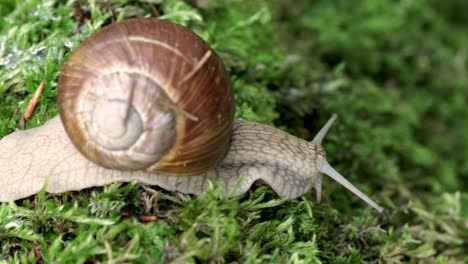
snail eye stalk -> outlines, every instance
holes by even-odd
[[[326,162],[322,165],[320,171],[336,181],[343,186],[360,198],[363,200],[378,211],[381,212],[383,211],[383,207],[380,206],[373,201],[367,196],[360,191],[352,184],[332,167]]]
[[[320,171],[321,173],[325,174],[336,181],[357,196],[363,200],[378,211],[381,212],[383,211],[383,208],[370,199],[370,198],[360,191],[344,177],[328,164],[326,160],[321,164]],[[311,142],[320,145],[334,122],[337,118],[337,114],[333,114],[327,122],[321,129],[317,134]],[[317,197],[317,201],[320,201],[321,189],[321,179],[319,179],[315,186]]]
[[[334,122],[337,118],[337,114],[333,114],[331,117],[323,127],[319,131],[311,142],[316,144],[321,145],[322,141],[328,132],[330,128]]]

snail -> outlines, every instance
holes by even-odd
[[[255,181],[267,183],[281,198],[294,199],[308,192],[314,186],[317,198],[320,202],[322,173],[328,175],[379,211],[383,209],[355,187],[328,164],[321,142],[337,116],[332,116],[311,142],[296,137],[270,126],[234,118],[234,98],[228,74],[221,59],[209,45],[187,28],[171,22],[155,18],[139,18],[126,20],[109,25],[85,40],[72,53],[62,68],[58,83],[59,116],[50,120],[41,127],[12,133],[0,140],[0,202],[24,198],[38,192],[45,186],[49,193],[58,193],[98,186],[118,181],[137,181],[184,193],[200,194],[208,188],[211,179],[217,183],[228,193],[239,195],[247,192]]]

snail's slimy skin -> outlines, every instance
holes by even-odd
[[[95,186],[100,186],[119,181],[138,181],[146,184],[157,185],[168,190],[186,193],[200,194],[209,187],[209,179],[214,179],[228,193],[234,189],[234,195],[239,195],[247,192],[255,180],[262,180],[272,187],[281,197],[289,199],[295,198],[310,190],[321,176],[315,162],[311,162],[311,158],[324,157],[324,153],[319,145],[300,140],[284,132],[265,125],[240,120],[236,120],[232,135],[231,150],[223,161],[217,166],[202,174],[190,176],[167,176],[152,174],[141,171],[122,171],[103,168],[88,160],[77,151],[66,135],[60,120],[57,116],[41,127],[13,133],[0,140],[0,201],[4,202],[24,198],[39,192],[48,178],[47,191],[51,193],[60,193],[68,191],[79,190]]]
[[[199,194],[208,189],[210,178],[223,188],[226,194],[240,195],[248,191],[253,183],[258,180],[265,182],[282,198],[293,199],[309,191],[312,186],[316,188],[317,200],[320,200],[321,188],[321,173],[327,174],[379,211],[384,210],[356,188],[326,162],[325,153],[320,143],[335,119],[335,114],[319,132],[311,143],[269,126],[237,119],[233,127],[230,150],[225,158],[216,166],[201,174],[182,176],[159,175],[141,171],[124,171],[103,168],[88,160],[76,149],[67,136],[60,119],[56,117],[49,121],[42,127],[13,133],[0,141],[0,202],[4,202],[24,198],[40,192],[47,179],[47,191],[51,193],[59,193],[100,186],[119,181],[125,182],[134,181],[152,185],[157,185],[167,190],[185,193]]]

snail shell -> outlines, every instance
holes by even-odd
[[[124,170],[143,170],[155,173],[177,175],[195,174],[205,171],[223,159],[228,151],[234,115],[234,100],[228,75],[221,60],[202,39],[184,27],[159,19],[132,19],[107,26],[84,41],[72,54],[64,66],[59,79],[58,98],[60,115],[66,131],[76,148],[88,159],[106,168]]]

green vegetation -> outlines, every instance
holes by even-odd
[[[465,103],[468,98],[468,4],[464,1],[392,1],[230,0],[119,0],[113,1],[3,0],[0,5],[0,137],[14,132],[20,114],[13,116],[16,107],[21,114],[42,79],[46,80],[46,86],[28,128],[38,126],[57,114],[56,97],[57,79],[61,66],[69,54],[81,41],[104,25],[130,17],[155,16],[155,9],[165,18],[186,25],[210,43],[227,64],[235,88],[238,117],[272,124],[309,140],[334,111],[340,116],[324,143],[331,163],[361,189],[386,208],[383,214],[378,214],[331,180],[325,179],[322,203],[314,203],[314,192],[293,201],[281,201],[270,188],[258,185],[243,197],[226,198],[216,187],[200,196],[178,195],[158,189],[149,189],[136,183],[120,184],[59,195],[40,194],[20,201],[0,204],[0,262],[47,263],[120,262],[153,263],[169,262],[178,263],[347,263],[375,262],[384,263],[466,263],[468,259],[468,114]],[[155,215],[156,221],[144,222],[142,216]]]

